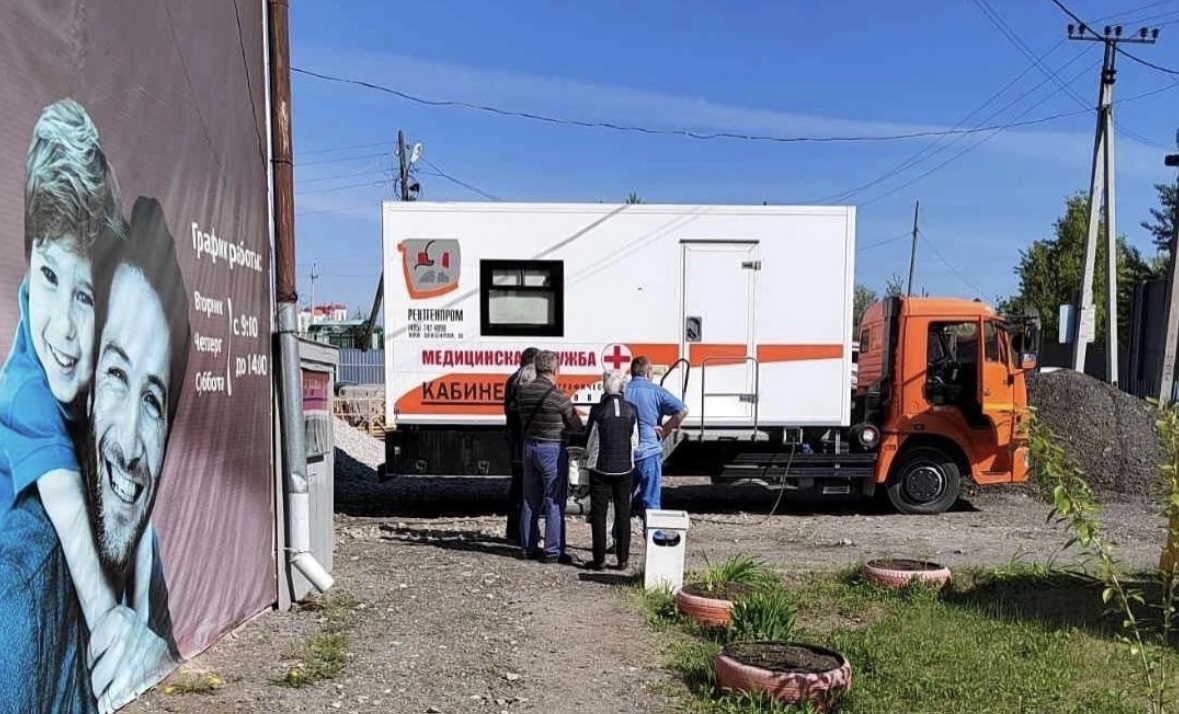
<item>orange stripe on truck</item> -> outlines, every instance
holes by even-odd
[[[843,346],[838,344],[819,344],[805,345],[783,344],[761,344],[756,346],[755,355],[760,364],[832,359],[839,359],[843,357]],[[712,344],[698,343],[689,345],[689,362],[694,367],[703,366],[708,359],[707,365],[712,366],[737,364],[745,360],[748,353],[747,346],[742,344]]]
[[[501,416],[505,384],[511,371],[493,373],[450,373],[421,383],[400,396],[395,403],[395,410],[400,414],[479,416]],[[761,364],[830,359],[840,359],[843,355],[843,346],[837,344],[817,345],[761,344],[756,347],[755,354]],[[688,345],[688,361],[693,368],[704,366],[706,358],[708,367],[741,364],[749,351],[747,345],[695,343]],[[671,343],[626,343],[633,357],[646,356],[656,365],[670,368],[680,357],[679,346]],[[569,374],[561,372],[558,386],[569,395],[585,387],[600,382],[601,374]]]
[[[788,345],[784,344],[776,345],[757,345],[756,355],[759,362],[766,363],[802,361],[834,359],[841,359],[844,354],[844,347],[839,344]]]

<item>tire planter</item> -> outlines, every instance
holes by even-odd
[[[699,584],[689,583],[681,587],[675,596],[678,609],[687,617],[706,628],[724,628],[730,624],[730,613],[735,599],[752,592],[752,587],[740,584],[727,584],[722,593],[711,593]]]
[[[782,702],[791,703],[809,702],[819,710],[826,711],[838,696],[850,689],[852,682],[851,664],[839,652],[799,642],[732,642],[714,657],[714,672],[717,685],[722,690],[749,694],[764,693]]]
[[[867,580],[889,588],[905,588],[915,579],[939,589],[945,586],[951,580],[951,571],[946,567],[936,563],[910,559],[881,559],[870,561],[863,566],[862,573]]]

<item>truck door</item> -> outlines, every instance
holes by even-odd
[[[983,413],[993,425],[997,451],[990,471],[1010,471],[1011,461],[1010,449],[1016,433],[1015,383],[1010,341],[1006,331],[993,321],[984,320],[982,325],[983,345],[982,364],[979,370],[979,400]]]
[[[688,358],[691,368],[686,393],[690,413],[688,423],[701,423],[705,427],[750,425],[756,416],[757,366],[754,360],[755,350],[754,318],[757,274],[760,269],[757,242],[703,241],[682,241],[682,307],[681,354]]]

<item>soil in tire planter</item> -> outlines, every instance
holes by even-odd
[[[697,597],[713,599],[733,601],[750,594],[754,591],[754,587],[744,583],[725,583],[713,590],[700,583],[686,583],[681,588],[684,593]]]
[[[840,658],[821,649],[803,645],[768,642],[755,642],[753,643],[731,643],[724,648],[724,654],[745,665],[785,674],[795,673],[814,674],[822,674],[839,668],[844,664]]]
[[[869,561],[869,565],[878,568],[909,572],[930,572],[942,570],[943,566],[932,562],[909,559],[884,559],[880,560]]]

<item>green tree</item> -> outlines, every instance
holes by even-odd
[[[627,197],[625,203],[628,204],[642,204],[643,202],[640,196],[635,192],[631,192]]]
[[[1155,189],[1158,195],[1159,207],[1150,209],[1151,220],[1142,222],[1140,226],[1150,232],[1155,247],[1165,255],[1169,255],[1171,242],[1173,235],[1176,204],[1179,199],[1179,191],[1175,184],[1156,184]]]
[[[901,297],[905,296],[907,292],[904,278],[900,274],[894,273],[886,282],[884,297]]]
[[[1020,280],[1019,293],[1001,303],[1000,309],[1010,312],[1021,311],[1031,306],[1039,312],[1046,338],[1053,339],[1059,328],[1059,307],[1063,304],[1073,304],[1080,289],[1088,227],[1088,198],[1079,192],[1068,199],[1065,214],[1055,222],[1053,237],[1038,239],[1020,253],[1020,259],[1015,271]],[[1139,281],[1152,277],[1152,270],[1136,247],[1128,244],[1123,235],[1117,239],[1118,299],[1118,333],[1120,341],[1128,340],[1134,287]],[[1106,251],[1103,227],[1099,235],[1093,295],[1096,312],[1096,340],[1104,340],[1106,333]]]
[[[854,290],[853,307],[853,339],[857,338],[864,312],[874,303],[878,300],[878,296],[875,290],[866,285],[860,284],[855,286]]]

